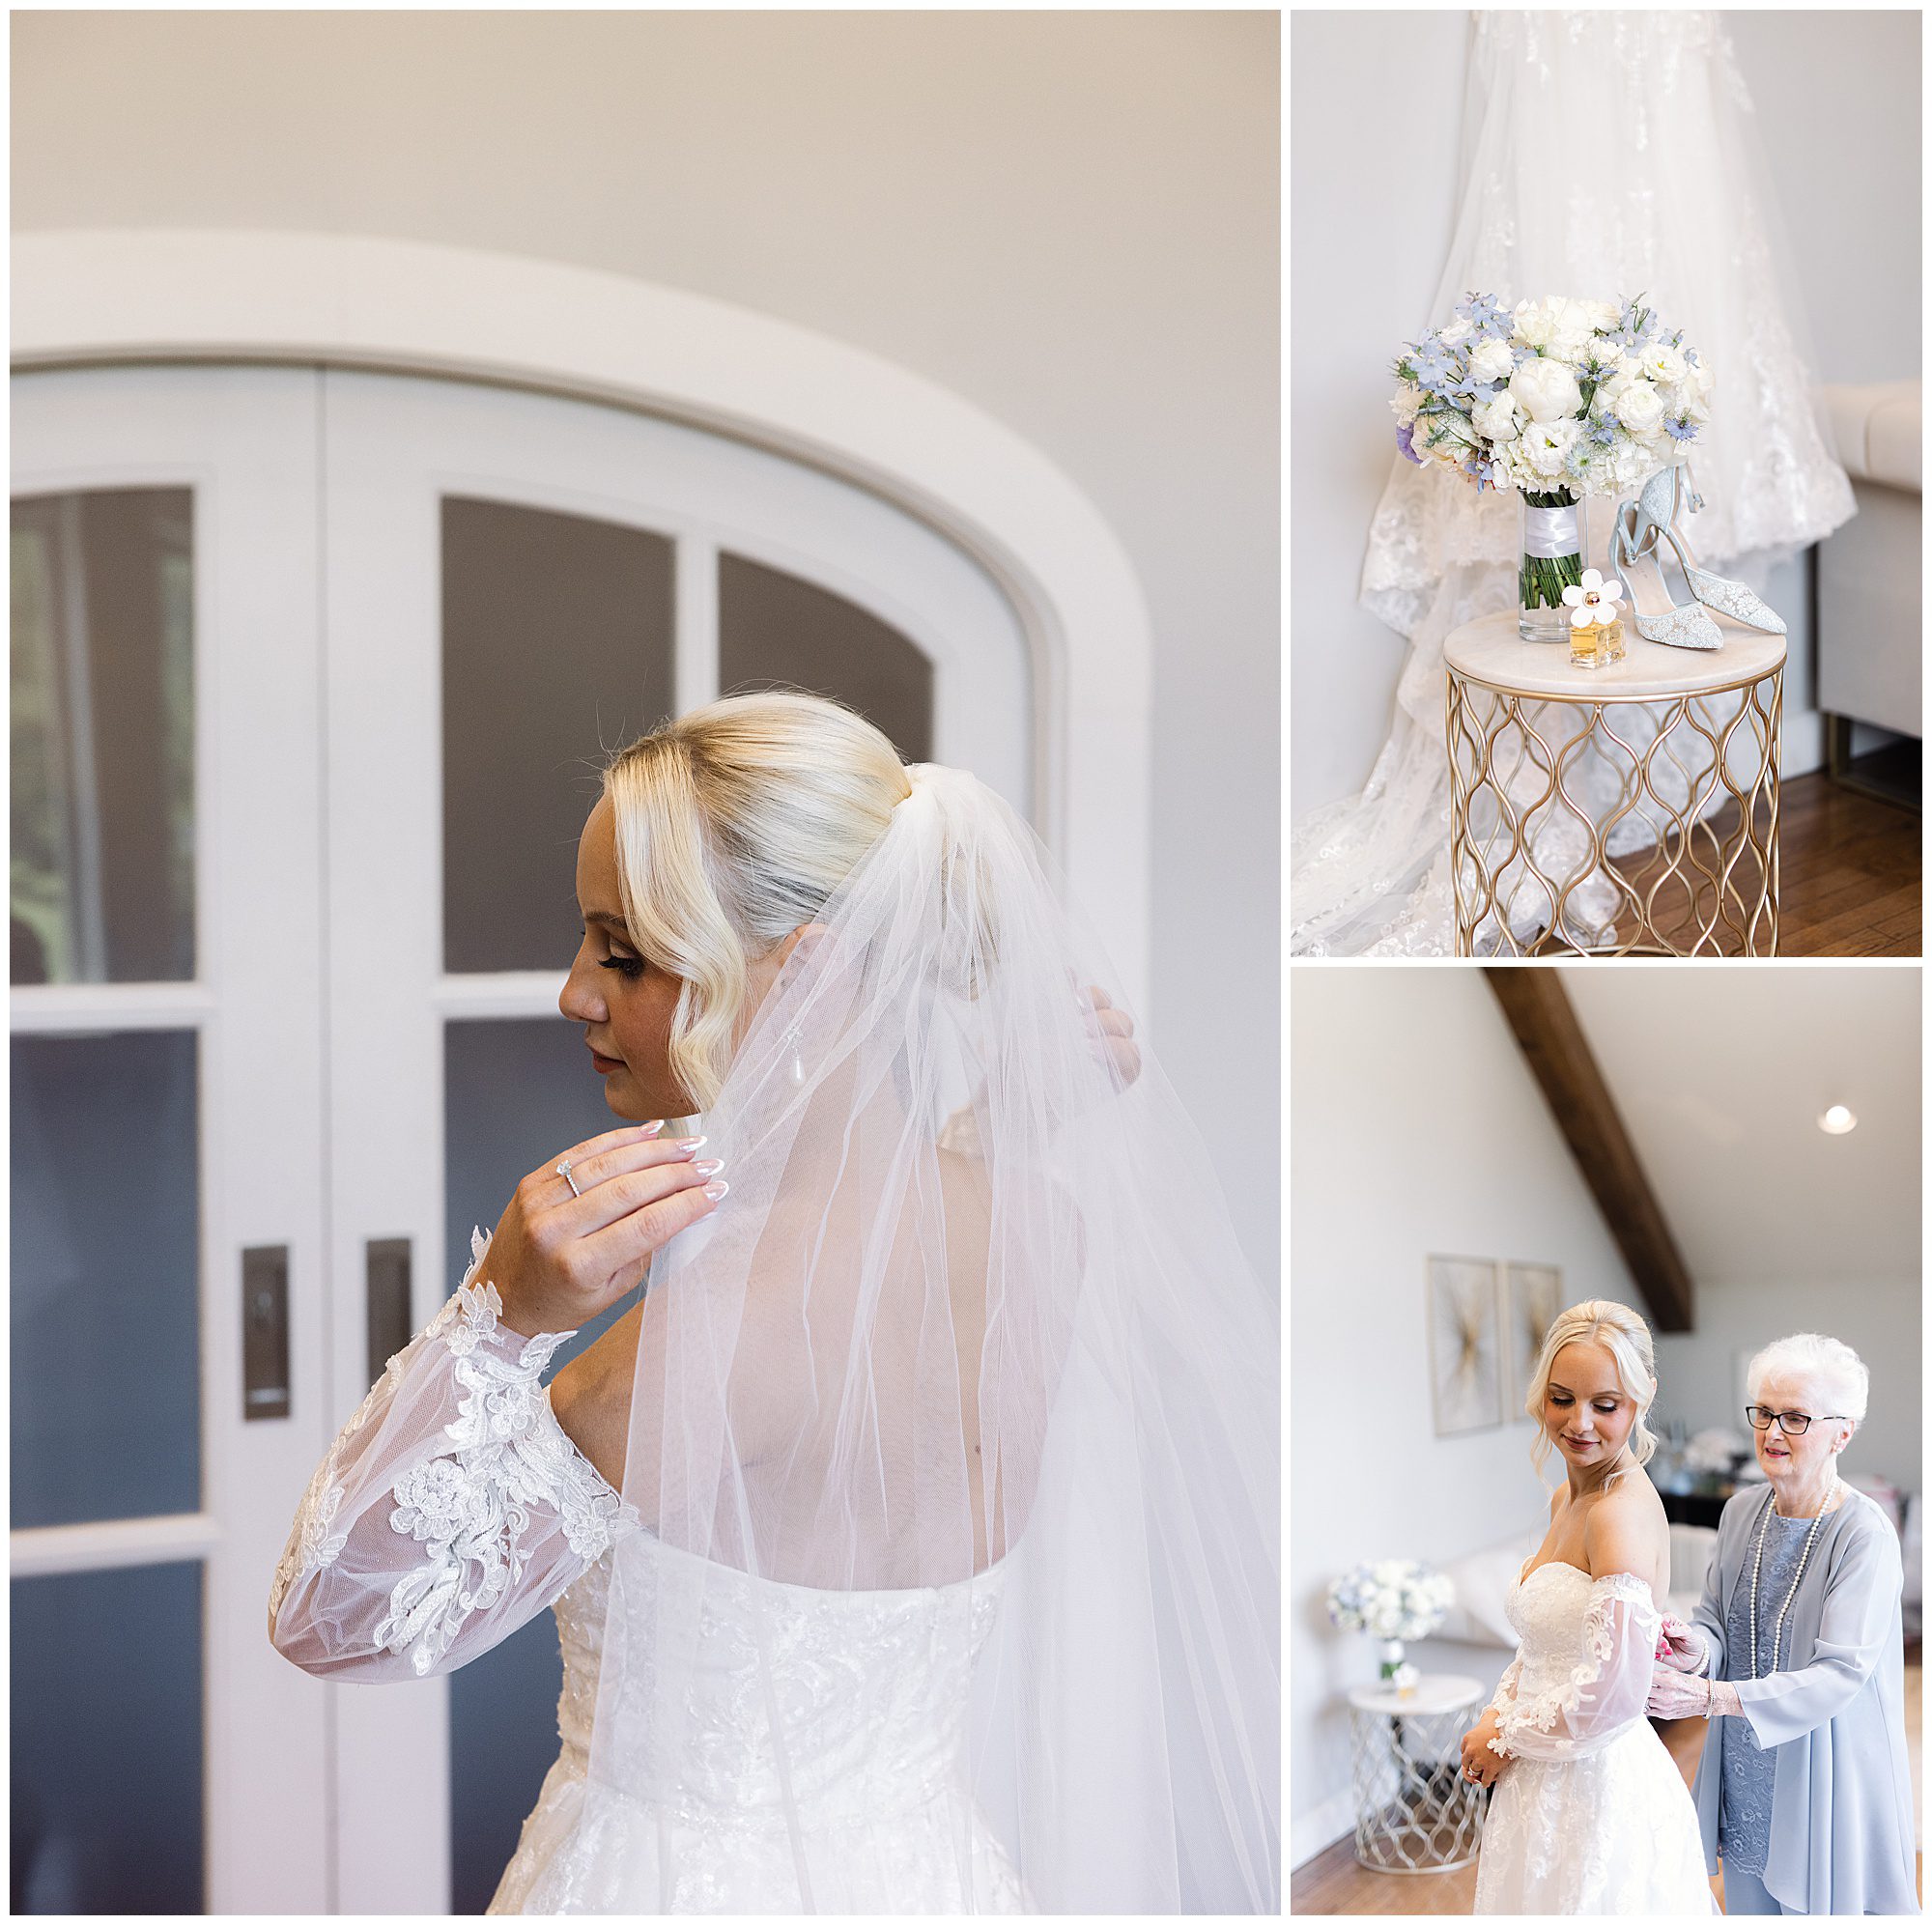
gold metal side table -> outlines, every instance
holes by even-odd
[[[1777,952],[1779,759],[1785,639],[1714,616],[1725,637],[1720,650],[1690,651],[1649,642],[1628,630],[1626,659],[1602,669],[1573,667],[1565,645],[1522,640],[1513,610],[1462,625],[1444,641],[1456,954],[1774,955]]]
[[[1461,1739],[1475,1722],[1484,1696],[1478,1681],[1468,1677],[1428,1675],[1406,1700],[1384,1685],[1350,1690],[1357,1862],[1372,1870],[1406,1874],[1455,1870],[1469,1863],[1477,1855],[1487,1806],[1485,1792],[1461,1774]]]

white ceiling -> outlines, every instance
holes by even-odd
[[[1654,965],[1570,967],[1563,974],[1573,1005],[1694,1282],[1917,1278],[1920,1262],[1920,969],[1871,966],[1805,967],[1757,962],[1737,967]],[[1834,1102],[1848,1106],[1859,1118],[1855,1131],[1835,1138],[1818,1129],[1817,1118]]]

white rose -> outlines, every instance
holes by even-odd
[[[1477,344],[1470,354],[1470,373],[1479,382],[1508,381],[1514,370],[1514,355],[1507,340],[1490,336]]]
[[[1654,386],[1646,381],[1634,381],[1625,385],[1614,398],[1613,409],[1616,417],[1633,436],[1647,437],[1656,434],[1663,418],[1663,403]]]
[[[1515,439],[1522,425],[1520,410],[1506,389],[1489,401],[1478,404],[1472,411],[1472,424],[1479,435],[1492,443],[1503,443]]]
[[[1415,419],[1422,398],[1422,390],[1414,385],[1404,383],[1389,403],[1399,428],[1408,427]]]
[[[1590,300],[1580,303],[1586,311],[1591,327],[1598,333],[1608,333],[1616,329],[1620,321],[1620,311],[1614,303],[1599,300]]]
[[[1533,349],[1543,350],[1550,343],[1555,331],[1555,317],[1552,303],[1546,301],[1535,302],[1524,300],[1518,303],[1512,313],[1515,337]]]
[[[1564,476],[1567,458],[1580,432],[1579,424],[1574,420],[1534,421],[1524,429],[1520,442],[1522,457],[1531,470],[1542,478]]]
[[[1464,317],[1458,316],[1438,331],[1439,338],[1445,346],[1456,347],[1466,339],[1471,331],[1471,323]]]
[[[1594,312],[1592,303],[1557,297],[1548,304],[1552,310],[1552,331],[1547,352],[1566,360],[1574,360],[1580,357],[1595,328]]]
[[[1672,386],[1682,381],[1687,371],[1687,364],[1681,352],[1673,347],[1658,343],[1645,348],[1641,355],[1642,372],[1649,380],[1665,386]]]
[[[1509,391],[1532,421],[1547,422],[1576,415],[1581,405],[1580,389],[1572,371],[1562,362],[1540,357],[1527,360],[1512,376]]]

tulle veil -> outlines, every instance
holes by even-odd
[[[1438,327],[1472,291],[1505,296],[1646,297],[1717,373],[1710,422],[1691,453],[1695,482],[1707,504],[1692,525],[1704,558],[1762,590],[1773,566],[1850,518],[1853,496],[1813,413],[1804,300],[1778,223],[1755,112],[1721,14],[1708,11],[1577,10],[1520,13],[1497,10],[1472,14],[1459,214],[1440,281],[1423,323]],[[1363,792],[1304,816],[1291,835],[1290,949],[1308,954],[1447,953],[1452,945],[1442,641],[1458,624],[1516,604],[1517,495],[1474,489],[1396,457],[1370,531],[1361,580],[1361,604],[1409,640],[1390,733]],[[1584,849],[1581,827],[1552,818],[1545,833],[1575,844],[1538,850],[1547,871],[1561,875]],[[1530,886],[1512,904],[1512,924],[1526,937],[1548,913],[1548,894]],[[1577,892],[1588,914],[1609,915],[1616,896],[1598,881]],[[1648,839],[1644,823],[1633,817],[1611,848],[1621,854]],[[1606,768],[1598,784],[1607,814],[1618,786]],[[1638,707],[1630,719],[1654,732],[1657,712]],[[1561,719],[1552,719],[1551,753],[1562,752]],[[1605,538],[1608,503],[1595,517]]]
[[[703,1120],[733,1185],[718,1213],[659,1254],[645,1292],[623,1495],[646,1527],[614,1549],[583,1825],[603,1837],[595,1910],[663,1910],[679,1873],[675,1827],[640,1820],[653,1789],[704,1781],[709,1733],[692,1714],[722,1599],[753,1617],[770,1769],[765,1798],[792,1839],[799,1909],[840,1909],[837,1877],[811,1844],[828,1738],[772,1684],[781,1647],[796,1658],[802,1601],[926,1599],[931,1626],[971,1625],[976,1654],[921,1714],[1020,1883],[1029,1909],[1050,1911],[1265,1911],[1279,1910],[1278,1333],[1274,1310],[1237,1248],[1212,1167],[1151,1052],[1124,1082],[1083,991],[1111,977],[1034,835],[1009,807],[969,774],[922,764],[892,822],[791,951]],[[856,1820],[847,1850],[891,1850],[884,1814]],[[969,1910],[980,1860],[963,1828],[956,1847]]]

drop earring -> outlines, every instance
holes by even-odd
[[[791,1046],[792,1053],[789,1073],[791,1084],[802,1089],[807,1079],[801,1052],[802,1034],[800,1025],[792,1024],[784,1033],[784,1038]]]

